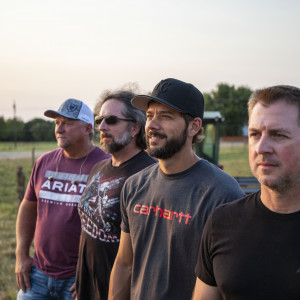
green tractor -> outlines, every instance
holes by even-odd
[[[223,170],[223,165],[219,161],[220,134],[220,130],[221,124],[224,120],[224,119],[219,111],[205,111],[203,119],[203,125],[205,132],[205,139],[201,143],[197,143],[193,145],[194,152],[199,156],[211,162],[216,165]],[[247,194],[255,192],[260,189],[260,185],[258,181],[255,177],[234,177],[238,182],[243,190]]]
[[[203,118],[203,125],[205,132],[205,139],[201,143],[197,143],[193,145],[194,151],[198,156],[203,158],[213,163],[222,169],[224,168],[219,162],[219,157],[220,135],[220,126],[224,119],[219,111],[205,111]]]

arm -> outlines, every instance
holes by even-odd
[[[16,244],[17,242],[16,251],[16,261],[15,270],[17,283],[20,288],[25,292],[27,288],[31,289],[30,280],[29,274],[30,274],[33,263],[33,259],[29,254],[29,250],[34,236],[36,220],[37,216],[37,203],[23,199],[20,206],[17,218],[16,229]]]
[[[197,279],[192,300],[221,300],[223,299],[219,291],[218,287],[208,285],[203,282],[198,278]]]
[[[130,294],[131,278],[133,258],[133,253],[130,234],[126,233],[122,231],[121,234],[120,243],[118,253],[111,273],[109,289],[109,294],[108,299],[111,300],[130,300]]]

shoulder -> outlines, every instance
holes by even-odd
[[[148,180],[153,179],[153,176],[158,173],[159,169],[159,165],[158,165],[155,160],[152,164],[146,167],[140,171],[134,174],[127,179],[126,182],[127,185],[137,185],[142,182],[144,182]]]
[[[59,156],[61,155],[63,150],[60,148],[59,148],[43,153],[36,161],[36,163],[39,163],[44,162],[49,160],[58,159]]]
[[[212,214],[211,218],[215,220],[219,220],[230,217],[234,217],[238,216],[239,218],[243,216],[253,208],[254,208],[256,198],[260,196],[260,191],[257,192],[249,195],[248,195],[240,199],[227,203],[221,205],[216,208]]]
[[[95,173],[98,172],[104,168],[112,166],[111,165],[111,157],[107,157],[109,158],[106,158],[97,162],[93,167],[91,170],[91,173]]]
[[[153,164],[157,162],[157,160],[149,155],[146,151],[142,150],[144,151],[139,152],[138,154],[134,156],[134,160],[137,160],[141,162],[141,163],[144,162],[144,163],[149,165]]]
[[[243,197],[245,195],[241,188],[236,179],[213,164],[207,161],[202,159],[199,164],[198,167],[198,173],[201,179],[206,185],[213,186],[215,190],[221,191],[224,190],[224,192],[231,193],[239,194],[239,198]]]
[[[94,149],[91,153],[91,157],[96,160],[99,161],[100,161],[110,158],[111,156],[110,154],[106,153],[101,149],[97,146],[96,145]]]

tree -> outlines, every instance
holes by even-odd
[[[27,128],[31,136],[31,140],[34,141],[55,141],[55,136],[54,131],[55,129],[55,125],[53,121],[47,121],[43,119],[37,118],[36,118],[25,124],[28,126]]]
[[[6,141],[8,140],[8,136],[7,127],[5,119],[1,116],[0,119],[0,141]]]
[[[14,141],[15,139],[15,132],[17,141],[23,141],[24,139],[24,123],[21,119],[17,118],[15,119],[8,119],[6,122],[7,136],[7,140],[10,141]]]
[[[222,124],[221,133],[222,136],[232,136],[241,135],[243,125],[247,124],[248,117],[247,106],[248,99],[252,92],[248,87],[241,86],[236,89],[234,85],[231,86],[225,83],[221,83],[217,85],[217,89],[208,94],[204,94],[205,102],[205,111],[214,110],[220,111],[225,120],[226,121]]]

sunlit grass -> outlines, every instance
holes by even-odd
[[[253,176],[250,169],[248,161],[248,143],[229,143],[223,146],[221,143],[219,159],[220,163],[224,165],[224,171],[231,175],[235,177],[242,176]]]
[[[48,151],[56,148],[58,143],[54,142],[16,142],[18,143],[10,142],[0,142],[0,152],[31,152],[34,147],[35,152],[36,151]]]

